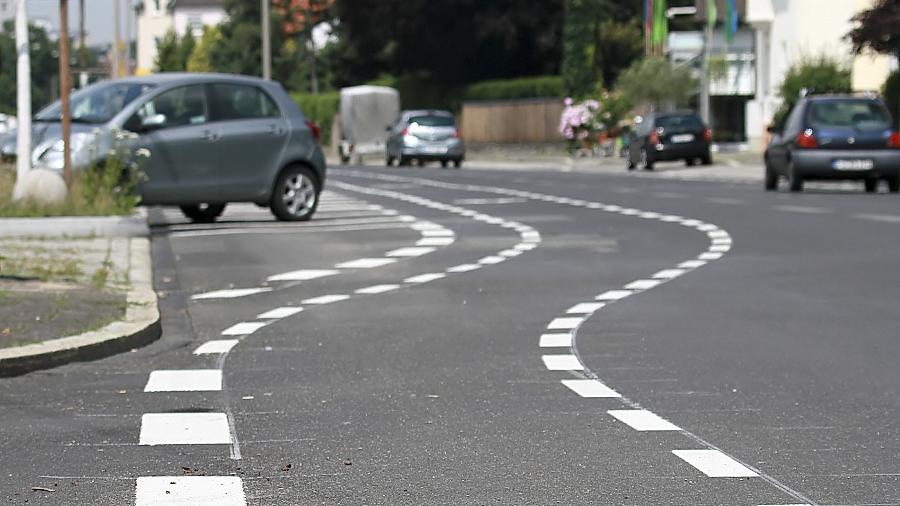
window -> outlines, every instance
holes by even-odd
[[[234,120],[276,117],[280,116],[279,110],[270,97],[260,89],[254,86],[239,84],[212,84],[214,107],[218,120]]]
[[[72,94],[70,104],[73,122],[93,124],[102,124],[107,122],[120,112],[125,106],[153,87],[149,84],[137,83],[102,83],[78,91]],[[38,113],[35,118],[40,121],[60,121],[61,102],[57,102]]]
[[[191,34],[195,37],[202,36],[204,26],[201,15],[197,13],[192,13],[187,15],[187,28]]]
[[[167,128],[202,124],[207,123],[209,118],[204,87],[203,85],[192,85],[177,88],[167,91],[152,99],[141,107],[136,114],[138,124],[145,119],[157,115],[164,115],[163,126]],[[132,120],[128,122],[131,127]]]
[[[833,101],[813,102],[808,113],[812,129],[847,129],[870,130],[882,130],[890,128],[890,118],[882,106],[876,102],[868,100],[835,100]]]
[[[666,129],[702,129],[703,125],[701,121],[697,116],[691,115],[682,115],[678,116],[662,116],[657,119],[657,126]]]
[[[431,127],[452,127],[456,125],[452,116],[444,115],[420,115],[418,116],[414,116],[409,119],[409,125],[416,124],[420,126]]]

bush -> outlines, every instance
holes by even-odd
[[[687,68],[675,68],[667,59],[660,57],[648,57],[635,63],[623,72],[619,77],[616,84],[616,88],[627,102],[636,105],[647,105],[661,107],[686,105],[688,101],[697,89],[697,83]]]
[[[564,98],[564,85],[562,76],[537,76],[512,79],[483,81],[466,87],[463,97],[468,100],[493,100],[539,98]]]
[[[334,120],[335,115],[339,112],[340,102],[340,92],[329,92],[327,93],[314,94],[302,93],[293,93],[291,96],[298,105],[308,119],[320,127],[321,131],[321,141],[323,145],[330,145],[332,125]]]
[[[779,89],[779,96],[783,103],[773,116],[773,125],[782,125],[792,107],[799,101],[802,90],[806,89],[810,92],[821,94],[826,93],[848,93],[852,91],[852,77],[851,70],[836,60],[824,55],[817,57],[803,59],[789,69]]]
[[[883,87],[882,92],[884,98],[887,105],[890,110],[896,124],[900,124],[900,70],[894,70],[886,81]]]

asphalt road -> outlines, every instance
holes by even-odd
[[[191,226],[170,210],[153,210],[155,275],[165,325],[162,340],[130,353],[0,381],[0,497],[10,504],[165,505],[171,504],[334,505],[465,504],[592,505],[900,505],[900,303],[900,198],[821,184],[802,194],[766,193],[757,185],[655,179],[646,175],[381,168],[334,168],[319,216],[308,224],[279,224],[255,206],[233,206],[217,225]]]

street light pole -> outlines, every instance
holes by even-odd
[[[710,56],[713,39],[713,31],[711,26],[707,22],[704,29],[704,40],[700,81],[700,95],[699,102],[700,115],[704,123],[710,127],[710,117],[711,113],[710,100]]]
[[[31,152],[31,117],[32,113],[31,104],[31,81],[28,24],[26,5],[26,0],[18,0],[15,22],[15,30],[17,57],[17,122],[18,126],[17,141],[17,184],[22,181],[26,173],[30,170]]]
[[[261,0],[261,28],[262,50],[262,77],[266,80],[271,80],[271,27],[270,0]]]
[[[72,180],[71,151],[70,141],[71,129],[70,93],[71,85],[70,62],[70,45],[68,27],[68,0],[60,0],[59,6],[60,12],[59,42],[60,48],[59,68],[60,78],[61,116],[63,145],[64,167],[64,178],[67,186],[71,187]]]
[[[121,48],[120,29],[121,18],[120,11],[121,7],[120,0],[114,0],[114,20],[113,24],[114,28],[113,43],[113,78],[115,79],[121,77],[121,55],[120,46]]]

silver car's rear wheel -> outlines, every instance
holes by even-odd
[[[279,178],[272,196],[271,209],[273,213],[278,219],[286,221],[306,221],[312,217],[317,207],[320,189],[316,178],[310,169],[300,166],[286,168]]]

